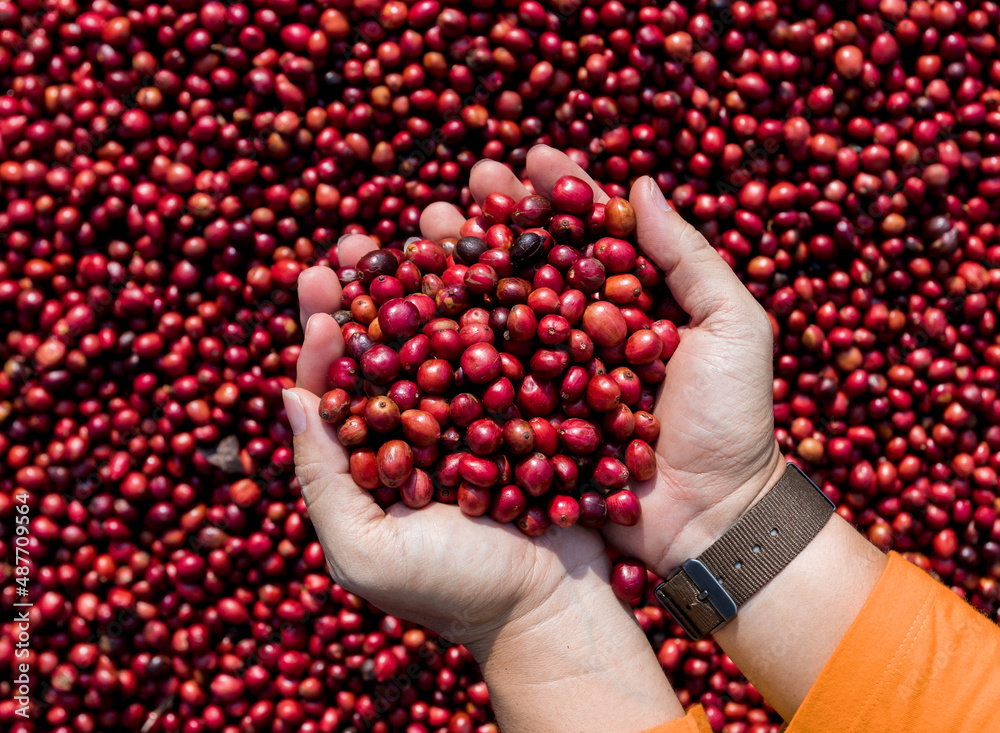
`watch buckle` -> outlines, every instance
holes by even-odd
[[[693,640],[698,640],[709,634],[713,634],[730,622],[737,614],[737,604],[705,565],[697,559],[689,559],[653,591],[658,599]],[[680,572],[684,572],[699,591],[696,600],[703,603],[707,601],[723,620],[712,629],[704,631],[700,630],[686,612],[682,605],[669,595],[668,582]]]

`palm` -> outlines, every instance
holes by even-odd
[[[463,515],[456,505],[432,504],[416,511],[398,503],[383,512],[373,504],[362,532],[336,525],[345,519],[325,503],[324,497],[336,497],[340,490],[357,490],[348,473],[313,477],[308,467],[299,473],[307,486],[306,495],[318,534],[324,543],[331,574],[349,590],[372,601],[384,611],[421,623],[450,639],[468,643],[524,612],[519,606],[524,600],[548,598],[562,579],[592,570],[607,579],[610,568],[604,545],[596,533],[577,528],[553,531],[534,540],[510,525],[502,525],[486,517],[473,519]],[[350,543],[324,539],[349,533]]]

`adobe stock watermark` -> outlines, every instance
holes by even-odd
[[[29,495],[27,491],[21,490],[14,493],[15,513],[14,561],[14,581],[17,599],[12,605],[15,613],[12,623],[12,633],[14,644],[14,661],[12,665],[13,698],[15,715],[26,719],[30,716],[31,688],[31,665],[30,660],[31,626],[29,611],[33,604],[28,600],[31,584],[31,574],[30,555],[28,550],[29,540],[30,507],[28,503]]]

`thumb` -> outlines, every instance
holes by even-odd
[[[378,519],[383,513],[369,493],[354,483],[349,472],[349,456],[347,450],[337,442],[333,428],[319,417],[319,397],[305,388],[284,389],[282,395],[289,423],[294,435],[294,457],[296,474],[311,517],[319,532],[328,541],[333,536],[362,528],[367,523]]]
[[[665,272],[665,280],[673,297],[681,308],[691,316],[691,325],[696,326],[718,312],[746,311],[760,308],[736,275],[697,229],[687,222],[669,205],[659,187],[651,177],[643,176],[632,185],[629,200],[635,210],[639,245],[643,253]]]

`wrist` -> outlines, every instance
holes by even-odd
[[[829,522],[797,557],[743,606],[734,621],[717,632],[714,639],[784,719],[790,720],[849,627],[854,621],[885,568],[887,557],[837,514],[833,514]]]
[[[740,480],[739,487],[725,498],[695,516],[669,545],[668,550],[652,570],[661,577],[666,577],[674,570],[689,559],[696,558],[717,541],[734,524],[766,495],[769,490],[779,481],[786,469],[786,462],[775,440],[769,452],[759,462],[759,467]]]
[[[464,645],[482,666],[490,657],[505,656],[511,649],[525,661],[530,661],[535,657],[544,658],[547,647],[559,645],[583,625],[605,623],[623,617],[621,604],[613,594],[606,579],[589,570],[584,576],[576,578],[567,576],[548,594],[543,597],[525,599],[492,623],[489,628],[477,630]]]
[[[592,572],[581,578],[567,578],[551,595],[489,634],[466,646],[481,665],[500,724],[504,730],[641,730],[685,715],[632,611],[614,596],[606,578]]]

